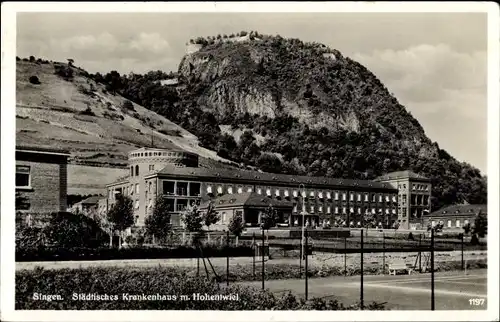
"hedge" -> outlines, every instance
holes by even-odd
[[[116,249],[117,248],[73,248],[69,249],[59,248],[50,248],[46,247],[34,249],[16,249],[15,259],[19,262],[38,261],[52,261],[105,260],[128,259],[154,259],[177,258],[196,258],[200,252],[196,248],[187,246],[180,246],[172,248],[156,248],[140,247]],[[240,246],[231,246],[228,248],[224,246],[217,246],[205,247],[202,249],[204,257],[245,257],[252,256],[253,252],[252,247],[242,245]]]
[[[259,289],[237,285],[225,286],[205,279],[188,276],[184,273],[167,268],[98,268],[80,269],[46,270],[40,268],[30,271],[20,271],[16,273],[15,310],[33,309],[44,310],[204,310],[352,310],[359,309],[359,305],[344,306],[336,300],[327,300],[319,298],[314,298],[308,301],[296,297],[289,292],[280,297],[267,290],[263,291]],[[221,300],[203,301],[194,299],[194,294],[222,295],[231,296],[233,300]],[[364,308],[371,310],[379,310],[384,309],[384,304],[374,302]],[[58,299],[53,296],[50,300],[38,300],[34,298],[40,294],[61,296]],[[188,299],[181,299],[181,295],[186,295]],[[152,295],[157,298],[147,298]]]

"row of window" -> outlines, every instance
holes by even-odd
[[[459,219],[458,218],[455,222],[455,227],[458,228],[462,228],[463,226],[461,226],[461,220]],[[452,220],[448,220],[447,222],[447,226],[448,228],[452,228]],[[466,219],[463,223],[464,226],[467,225],[469,222],[470,221]],[[436,224],[436,221],[432,220],[431,223],[431,224],[433,228]],[[439,222],[443,223],[442,221]]]
[[[349,193],[349,201],[355,201],[359,202],[363,201],[367,202],[371,199],[371,202],[392,202],[396,203],[397,201],[396,195],[388,195],[378,194],[378,199],[376,194],[372,194],[371,198],[369,197],[369,193],[360,194],[362,193]],[[325,198],[331,200],[333,195],[333,200],[338,200],[347,201],[347,193],[332,192],[321,192],[309,191],[309,193],[301,190],[300,196],[304,198],[316,198],[323,199]],[[278,197],[282,196],[286,198],[291,196],[295,198],[299,198],[299,191],[295,190],[291,191],[287,190],[274,189],[268,188],[265,189],[261,188],[257,188],[256,191],[259,194],[264,194],[270,197],[274,196]],[[253,192],[253,187],[239,187],[235,190],[230,186],[225,190],[222,186],[218,186],[216,190],[217,194],[222,195],[225,193],[230,194],[248,192]],[[211,186],[207,186],[207,194],[215,194],[215,189]]]
[[[348,207],[350,208],[345,207],[317,206],[310,206],[308,207],[304,206],[301,207],[303,212],[316,213],[322,213],[331,214],[333,209],[333,214],[348,214],[346,213],[354,214],[356,213],[360,215],[363,214],[368,214],[370,213],[374,215],[379,214],[384,214],[384,209],[378,208],[378,212],[376,208],[366,208],[362,209],[361,207]],[[397,214],[397,210],[394,208],[390,209],[386,208],[385,213],[387,215],[393,214]],[[299,208],[296,204],[293,209],[293,212],[297,213]]]
[[[190,157],[190,155],[182,153],[176,152],[136,152],[138,153],[133,153],[129,156],[134,157],[143,157],[162,156],[177,157],[181,157],[185,156]]]

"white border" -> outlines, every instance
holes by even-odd
[[[1,319],[9,321],[70,321],[119,321],[124,319],[142,321],[183,320],[199,321],[288,320],[314,321],[349,320],[392,321],[403,320],[409,321],[444,320],[465,321],[498,320],[498,274],[498,235],[495,228],[499,225],[498,217],[499,211],[498,196],[500,195],[498,171],[499,163],[499,92],[498,88],[499,74],[499,8],[494,2],[407,2],[403,3],[373,2],[322,2],[318,3],[290,2],[252,3],[248,2],[230,3],[203,2],[197,3],[75,3],[44,2],[28,3],[7,2],[2,4],[2,65],[1,75],[2,79],[1,158],[1,209],[3,214],[1,229]],[[16,13],[24,11],[53,12],[157,12],[161,11],[176,12],[351,12],[483,12],[488,13],[488,198],[488,206],[490,233],[488,243],[488,311],[432,311],[336,312],[253,312],[181,311],[80,311],[76,314],[71,311],[14,311],[14,215],[14,183],[15,117],[15,63]]]

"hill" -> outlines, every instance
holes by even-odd
[[[222,35],[191,40],[176,72],[153,71],[143,75],[136,74],[122,75],[115,71],[102,75],[98,73],[87,76],[110,93],[116,93],[137,104],[157,113],[196,137],[200,146],[214,151],[222,158],[257,167],[270,172],[351,178],[372,179],[386,172],[410,169],[431,179],[433,186],[432,207],[436,209],[445,205],[464,202],[475,203],[487,203],[486,179],[478,169],[455,159],[428,138],[420,124],[367,68],[343,55],[339,51],[318,43],[306,43],[296,39],[242,32],[232,36]]]

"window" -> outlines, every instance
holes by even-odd
[[[209,186],[207,188],[207,193],[209,194],[213,193],[212,188],[213,187]]]
[[[227,188],[228,194],[232,194],[233,193],[233,189],[231,186]]]
[[[247,192],[252,192],[253,191],[252,187],[248,187]]]
[[[223,190],[221,186],[220,185],[217,189],[218,194],[222,194],[223,192]]]
[[[356,208],[358,209],[358,214],[361,214],[361,208],[360,207]]]
[[[354,208],[352,207],[350,207],[349,211],[351,212],[349,213],[354,213]]]
[[[190,182],[189,185],[189,196],[192,196],[197,197],[195,196],[200,196],[201,186],[201,184],[197,182]]]
[[[134,174],[133,166],[131,166],[130,169],[130,176],[133,176]]]
[[[380,193],[379,197],[379,201],[380,203],[383,202],[383,197]]]
[[[139,176],[139,167],[137,164],[135,167],[135,175],[138,176]]]
[[[275,190],[275,195],[278,197],[280,197],[280,190],[278,189]]]
[[[314,206],[310,206],[310,212],[313,213],[314,213]]]
[[[339,200],[339,193],[337,192],[335,192],[335,195],[334,200]]]
[[[350,201],[354,201],[354,194],[352,193],[350,193]]]
[[[318,212],[323,212],[323,207],[321,206],[318,207]]]
[[[342,209],[342,213],[345,214],[346,214],[347,211],[345,210],[347,210],[346,207],[343,207]]]
[[[407,215],[407,210],[408,209],[404,208],[403,207],[402,212],[403,217],[406,217]]]
[[[149,165],[149,171],[154,171],[154,165]]]
[[[271,196],[271,189],[269,188],[266,189],[266,194],[267,196]]]
[[[452,221],[450,220],[448,220],[447,225],[448,228],[451,228],[452,226]]]
[[[337,207],[335,207],[334,212],[336,214],[340,213],[339,212],[339,208]]]
[[[371,209],[372,214],[376,214],[376,209],[374,208]]]
[[[342,196],[342,200],[345,201],[346,199],[346,193],[343,193]]]
[[[313,198],[315,197],[315,195],[314,191],[311,191],[310,193],[310,197]]]
[[[136,199],[135,204],[135,209],[139,209],[140,204],[138,199],[137,201]]]
[[[465,225],[469,224],[469,220],[465,219],[467,220],[464,220],[464,225]]]
[[[358,193],[357,196],[357,201],[360,202],[361,200],[361,194]]]
[[[403,204],[404,205],[405,205],[407,201],[407,196],[408,195],[404,194],[402,196],[403,200],[402,198]]]
[[[368,193],[365,193],[365,196],[364,201],[367,202],[368,202],[369,198],[369,197]]]
[[[323,199],[323,193],[321,192],[318,193],[318,198]]]
[[[330,201],[331,197],[331,193],[329,192],[327,192],[327,199],[329,199]]]
[[[261,188],[257,188],[257,193],[260,195],[262,193],[262,189]]]
[[[139,193],[139,184],[136,184],[135,187],[135,191],[138,195]]]
[[[392,198],[392,202],[396,203],[397,202],[396,195],[393,195]]]
[[[16,166],[16,187],[23,187],[27,188],[31,187],[30,172],[30,166]]]
[[[327,214],[330,214],[331,212],[331,207],[329,206],[327,206]]]
[[[388,195],[385,196],[385,201],[388,202],[390,202],[390,196]]]
[[[374,194],[372,194],[372,202],[376,202],[376,195]]]
[[[242,187],[238,187],[238,190],[237,190],[240,195],[243,191],[243,188]]]
[[[284,196],[287,197],[289,197],[289,191],[287,190],[284,191]]]
[[[460,220],[456,220],[456,227],[459,228],[460,226]]]
[[[296,197],[294,198],[298,197],[298,193],[295,189],[293,192],[293,197]]]
[[[386,211],[386,214],[388,214],[390,213],[390,209],[386,209],[385,213]]]

